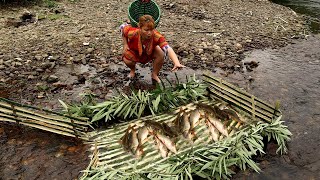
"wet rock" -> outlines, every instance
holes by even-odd
[[[58,77],[54,75],[50,75],[47,79],[47,82],[50,83],[54,83],[59,81],[59,78]]]
[[[94,50],[93,48],[88,48],[86,51],[87,54],[91,54]]]
[[[40,68],[37,68],[36,71],[39,72],[44,72],[44,69]]]
[[[11,66],[12,60],[8,60],[3,63],[3,64],[9,67]]]
[[[198,48],[196,52],[198,53],[196,54],[202,54],[204,51],[204,49],[200,48],[199,49]]]
[[[23,62],[22,58],[18,58],[20,57],[14,59],[17,61]]]
[[[92,80],[92,83],[96,84],[100,84],[101,83],[99,79],[95,78]]]
[[[36,55],[35,58],[36,60],[40,61],[44,58],[40,55]]]
[[[222,69],[227,67],[227,65],[226,64],[222,62],[218,62],[217,64],[216,62],[216,67],[222,68]]]
[[[36,77],[32,75],[28,75],[27,79],[30,80],[36,79]]]
[[[45,92],[40,92],[39,94],[38,92],[37,98],[39,99],[43,99],[45,96]]]
[[[56,82],[52,84],[53,86],[58,88],[65,87],[68,85],[65,83],[63,83],[59,81],[57,82]]]
[[[239,43],[236,43],[235,46],[236,50],[240,50],[244,47]]]

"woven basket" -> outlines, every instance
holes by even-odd
[[[139,18],[143,15],[147,14],[152,16],[155,21],[155,26],[156,28],[159,22],[161,13],[159,6],[153,1],[152,0],[148,2],[143,2],[140,0],[136,0],[130,4],[128,8],[128,14],[131,24],[133,27],[137,27],[138,26]]]

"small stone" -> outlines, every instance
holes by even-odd
[[[56,82],[52,84],[54,87],[58,87],[58,88],[62,87],[66,87],[68,85],[64,83],[63,83],[59,81],[57,82]]]
[[[34,77],[36,76],[30,75],[26,78],[29,80],[32,80],[36,78]]]
[[[40,92],[39,94],[38,92],[37,98],[40,99],[44,98],[45,97],[45,93],[44,92]]]
[[[241,44],[240,43],[236,43],[235,46],[235,47],[237,50],[241,50],[243,48]]]
[[[48,83],[53,83],[59,81],[59,78],[58,77],[54,75],[50,75],[47,80]]]
[[[36,55],[35,58],[36,60],[40,61],[44,58],[40,55]]]
[[[88,63],[87,62],[86,59],[82,59],[81,61],[83,65],[84,63],[84,65]]]
[[[39,72],[43,72],[45,71],[41,68],[37,68],[36,71]]]
[[[225,63],[221,62],[218,62],[216,65],[217,67],[222,68],[226,68],[227,67]]]
[[[86,51],[87,54],[91,54],[94,50],[93,48],[88,48]]]
[[[4,70],[5,68],[5,66],[4,65],[0,65],[0,70]]]
[[[20,62],[15,62],[15,66],[22,66],[22,63]]]
[[[15,58],[16,61],[21,61],[19,62],[23,61],[22,58]]]
[[[213,49],[218,50],[216,51],[220,51],[221,47],[217,45],[213,45]]]
[[[204,49],[200,48],[198,50],[197,48],[197,53],[200,54],[202,54],[204,51]]]
[[[96,84],[100,84],[100,80],[96,78],[92,80],[92,83]]]
[[[3,65],[4,61],[3,59],[0,59],[0,65]]]

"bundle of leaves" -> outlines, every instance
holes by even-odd
[[[89,92],[86,93],[80,94],[81,99],[80,103],[72,103],[68,104],[61,100],[58,100],[63,107],[64,109],[64,114],[74,117],[92,117],[94,114],[93,109],[89,108],[92,106],[96,105],[96,102],[95,97],[97,96]]]
[[[101,103],[95,104],[89,101],[87,102],[83,102],[79,105],[72,104],[68,105],[62,101],[59,102],[64,106],[66,112],[70,115],[78,117],[87,117],[91,118],[91,122],[103,121],[106,122],[116,118],[119,119],[125,120],[142,117],[141,116],[150,114],[154,115],[158,113],[169,111],[177,107],[200,99],[205,98],[206,88],[205,84],[196,79],[195,75],[186,77],[186,82],[182,83],[179,80],[176,75],[176,84],[172,84],[169,80],[166,86],[162,81],[161,85],[157,85],[154,90],[131,90],[131,94],[126,94],[123,92],[119,91],[117,96],[115,96]]]

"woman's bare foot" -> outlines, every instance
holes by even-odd
[[[130,72],[128,76],[130,78],[134,78],[135,76],[135,70],[130,70]]]
[[[161,82],[160,78],[156,75],[152,75],[151,77],[153,81],[157,81],[155,82],[159,83]]]

